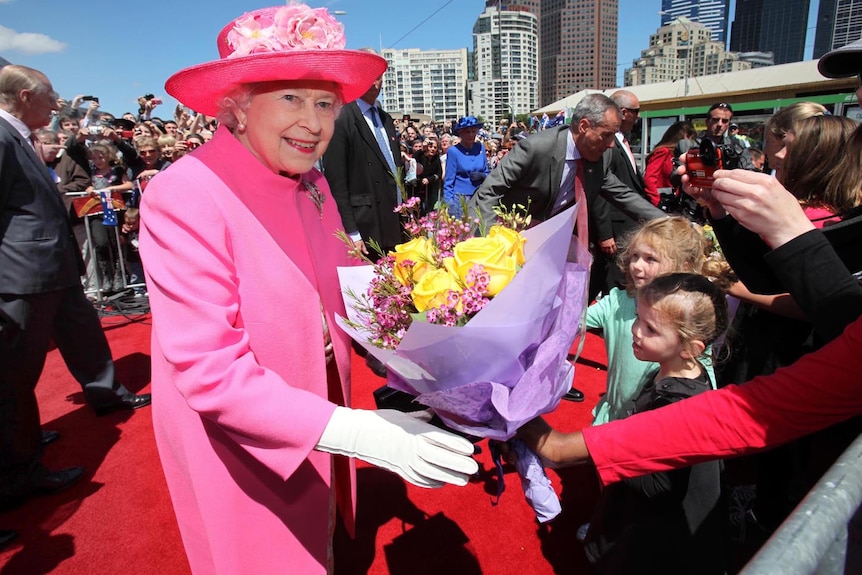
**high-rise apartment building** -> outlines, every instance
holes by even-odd
[[[820,0],[813,55],[816,60],[828,52],[858,40],[862,38],[862,0]]]
[[[455,50],[384,49],[381,54],[389,65],[384,77],[381,99],[384,109],[391,113],[411,113],[426,114],[437,119],[454,119],[462,115],[467,108],[468,50],[464,48]]]
[[[488,1],[483,12],[476,21],[473,28],[473,46],[474,74],[469,83],[469,113],[494,121],[500,118],[530,112],[538,107],[538,41],[539,27],[537,15],[525,9],[512,9],[495,1]]]
[[[725,51],[724,43],[712,39],[712,30],[704,24],[693,22],[682,16],[659,28],[656,33],[651,35],[649,47],[641,52],[641,57],[633,62],[633,66],[625,71],[625,86],[683,80],[687,90],[690,79],[694,77],[742,70],[751,68],[752,64],[746,61],[742,61],[739,54]]]
[[[732,28],[730,48],[736,52],[748,52],[757,51],[774,53],[774,64],[780,64],[799,61],[803,59],[808,18],[809,0],[737,0]]]
[[[664,26],[679,17],[685,17],[692,21],[701,23],[710,29],[712,35],[711,39],[726,44],[727,38],[730,0],[662,0],[662,14],[661,25]]]
[[[605,89],[614,87],[616,83],[618,0],[542,0],[540,20],[540,74],[541,80],[540,97],[541,105],[546,105],[584,89]]]

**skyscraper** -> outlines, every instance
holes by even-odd
[[[541,0],[540,40],[540,75],[541,79],[540,104],[544,106],[584,89],[605,89],[614,87],[616,83],[618,0]]]
[[[721,42],[726,44],[727,38],[730,0],[662,0],[662,14],[661,25],[664,26],[681,16],[705,25],[712,31],[712,40]]]
[[[511,115],[531,112],[538,107],[538,17],[527,10],[512,9],[495,1],[487,1],[485,9],[473,26],[473,42],[474,76],[469,83],[470,113],[494,120]]]
[[[803,60],[809,5],[809,0],[737,0],[730,45],[731,50],[737,52],[773,52],[775,64],[779,64],[799,61]]]
[[[862,38],[862,0],[821,0],[819,4],[813,58],[819,58],[827,52],[858,40]]]
[[[415,113],[426,114],[437,119],[454,119],[463,114],[466,107],[466,94],[468,62],[468,52],[466,48],[455,50],[429,50],[388,48],[383,50],[381,55],[387,60],[388,67],[385,73],[381,98],[384,109],[392,113]]]

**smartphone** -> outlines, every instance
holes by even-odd
[[[160,105],[164,102],[160,99],[158,98],[154,98],[150,101],[152,101],[153,105]]]
[[[99,103],[99,98],[94,96],[88,95],[81,98],[82,101],[93,101],[97,103]]]

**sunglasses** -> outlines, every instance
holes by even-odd
[[[724,103],[720,103],[714,104],[710,107],[709,112],[716,109],[725,109],[733,113],[733,110],[730,104]]]
[[[639,115],[640,111],[640,108],[629,108],[623,107],[622,110],[626,110],[633,113],[635,115]]]

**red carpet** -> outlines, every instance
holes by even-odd
[[[0,554],[0,575],[69,574],[130,574],[177,575],[189,572],[155,447],[149,409],[97,418],[85,404],[79,387],[67,371],[56,350],[50,354],[37,390],[44,428],[61,432],[61,440],[47,447],[44,460],[51,469],[83,464],[88,472],[80,483],[63,493],[32,499],[20,508],[0,515],[0,527],[19,530],[20,538]],[[466,488],[423,489],[405,484],[398,476],[360,463],[357,539],[351,540],[341,533],[336,538],[336,575],[435,574],[479,575],[591,573],[574,535],[579,525],[587,520],[598,492],[593,472],[588,467],[550,474],[562,498],[564,511],[550,526],[539,527],[523,497],[517,476],[510,468],[506,475],[506,490],[498,504],[494,504],[496,488],[486,442],[479,443],[484,452],[477,457],[483,472]],[[107,318],[104,323],[117,366],[118,377],[133,391],[149,391],[149,316],[133,323],[123,318]],[[556,427],[571,430],[590,424],[589,410],[604,389],[606,356],[600,339],[589,334],[574,382],[588,397],[583,404],[564,402],[549,418]],[[357,358],[353,371],[354,406],[373,408],[372,391],[383,383]]]

